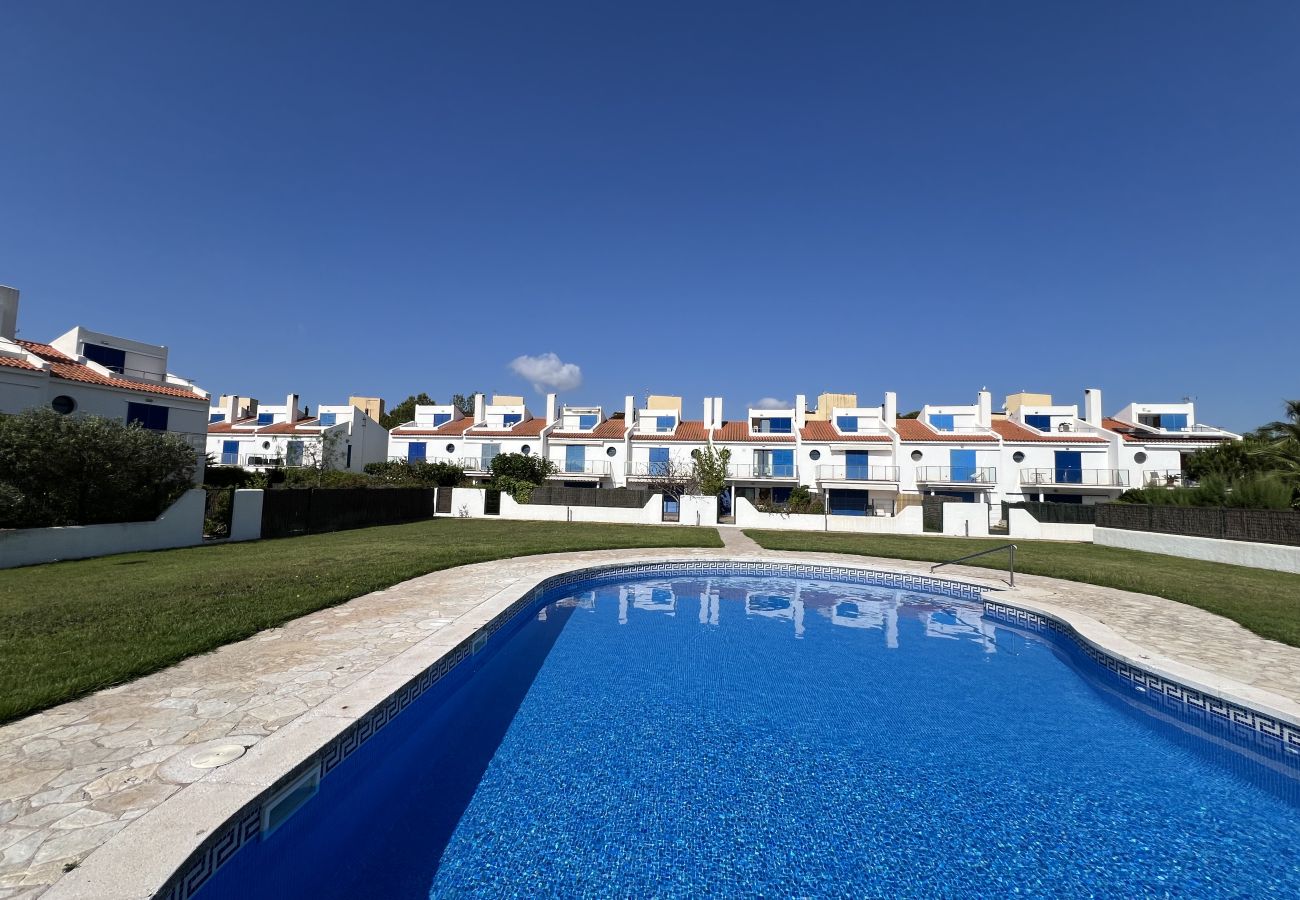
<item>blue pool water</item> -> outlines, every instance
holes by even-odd
[[[322,781],[319,794],[275,832],[246,846],[199,891],[201,900],[232,898],[616,897],[759,896],[771,897],[1198,896],[1291,897],[1300,895],[1300,776],[1293,756],[1264,744],[1244,742],[1153,704],[1066,645],[989,620],[978,603],[884,587],[766,577],[686,576],[568,589],[527,614],[425,694]]]

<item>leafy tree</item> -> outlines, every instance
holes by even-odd
[[[727,449],[719,449],[710,446],[693,452],[693,475],[702,496],[715,497],[723,493],[727,485],[728,468],[731,452]]]
[[[1232,480],[1267,471],[1270,466],[1257,449],[1261,442],[1248,436],[1244,441],[1228,441],[1196,451],[1184,458],[1183,469],[1188,478],[1198,481],[1213,477]]]
[[[1266,468],[1277,472],[1300,487],[1300,400],[1286,400],[1284,404],[1287,418],[1266,424],[1251,434],[1252,441],[1251,448],[1252,454],[1261,461]]]
[[[918,419],[921,413],[921,410],[913,410],[898,415],[897,419]]]
[[[702,493],[695,459],[688,463],[676,457],[671,457],[667,460],[654,463],[648,487],[650,491],[679,502],[682,496],[694,496]]]
[[[435,401],[426,393],[423,392],[417,395],[411,395],[405,400],[395,405],[381,417],[380,423],[383,428],[388,430],[414,420],[415,414],[415,406],[420,405],[434,405]]]
[[[512,453],[504,453],[493,457],[491,464],[491,477],[488,483],[488,487],[508,492],[517,502],[527,503],[534,488],[543,484],[548,476],[554,474],[559,470],[556,464],[542,457]]]
[[[477,392],[472,392],[468,395],[462,394],[454,394],[451,399],[451,405],[458,409],[464,416],[472,416],[474,412],[474,398]]]
[[[181,436],[93,416],[62,416],[50,410],[30,410],[16,415],[0,416],[0,527],[38,527],[152,520],[191,487],[199,459],[195,451]]]

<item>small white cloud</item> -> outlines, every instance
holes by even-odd
[[[765,397],[751,404],[751,408],[757,409],[770,410],[788,409],[792,408],[794,404],[792,402],[772,397]]]
[[[576,364],[563,362],[555,353],[546,353],[536,356],[520,355],[509,364],[509,368],[532,383],[533,387],[540,393],[551,391],[561,392],[575,389],[582,384],[582,375],[580,367]]]

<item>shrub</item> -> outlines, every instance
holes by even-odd
[[[234,466],[209,466],[204,472],[204,488],[241,488],[261,489],[267,487],[267,476],[262,473],[253,472]]]
[[[49,410],[30,410],[20,414],[0,417],[0,527],[37,527],[153,520],[191,486],[199,456],[181,436],[93,416],[62,416]]]
[[[500,454],[493,458],[491,465],[492,477],[486,486],[509,493],[516,502],[528,503],[534,488],[544,483],[547,477],[557,471],[558,467],[549,460],[541,457],[510,453]]]
[[[290,489],[313,488],[352,488],[377,486],[369,476],[359,473],[336,470],[322,470],[305,466],[300,468],[287,468],[279,471],[283,472],[282,486]]]
[[[444,462],[400,461],[402,460],[366,464],[364,470],[375,482],[385,485],[431,487],[453,487],[459,485],[464,479],[464,470],[453,464]]]

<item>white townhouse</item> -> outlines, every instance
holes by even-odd
[[[299,409],[299,395],[289,394],[284,405],[262,405],[256,399],[224,394],[208,411],[207,452],[217,465],[242,467],[253,471],[324,464],[331,470],[362,472],[366,464],[386,460],[388,451],[388,434],[377,420],[382,414],[382,402],[374,398],[352,397],[346,405],[319,406],[314,417],[305,409]]]
[[[46,408],[62,414],[94,415],[182,436],[194,447],[201,461],[196,477],[201,480],[206,415],[209,401],[207,393],[189,381],[168,372],[168,348],[76,327],[46,344],[17,338],[19,291],[0,286],[0,413],[14,413],[33,408]]]
[[[1134,486],[1181,486],[1184,482],[1184,461],[1186,456],[1200,449],[1229,440],[1238,440],[1241,436],[1221,428],[1197,422],[1194,404],[1189,401],[1163,404],[1132,403],[1111,417],[1102,420],[1102,426],[1117,436],[1116,465],[1125,467],[1133,473]]]
[[[821,394],[816,409],[809,412],[799,432],[800,483],[822,494],[830,513],[842,515],[891,515],[895,509],[900,489],[900,469],[897,463],[899,442],[896,393],[886,392],[881,406],[861,407],[855,394]]]
[[[730,507],[736,498],[742,497],[752,502],[768,501],[781,504],[788,500],[792,489],[800,483],[797,445],[806,414],[806,404],[802,395],[796,398],[794,407],[783,409],[749,408],[743,421],[726,421],[723,417],[722,397],[705,401],[705,422],[714,448],[728,451],[728,493],[723,502],[724,511]]]
[[[518,453],[523,455],[544,454],[544,432],[548,430],[548,420],[535,417],[527,408],[522,397],[497,395],[488,404],[483,393],[474,396],[474,412],[471,418],[452,405],[417,405],[414,421],[392,428],[389,435],[388,454],[391,459],[450,463],[460,467],[473,479],[485,479],[490,475],[492,458],[503,453]],[[553,407],[553,395],[547,402]]]
[[[547,421],[553,423],[553,429],[546,434],[547,455],[558,471],[549,479],[572,487],[606,487],[624,484],[624,466],[628,456],[628,409],[605,418],[600,406],[572,406],[556,407],[556,395],[552,394],[547,397],[548,406]]]

